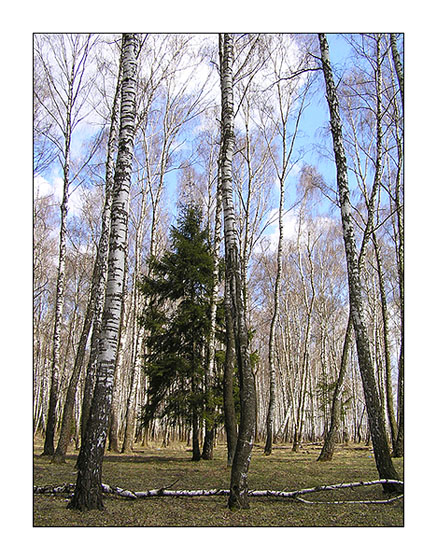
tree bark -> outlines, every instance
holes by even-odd
[[[121,452],[119,444],[120,411],[121,407],[121,394],[123,381],[122,377],[125,359],[126,359],[126,349],[128,325],[130,312],[130,307],[127,303],[128,298],[126,294],[126,287],[127,267],[126,265],[123,283],[123,292],[124,296],[122,306],[120,325],[120,330],[115,367],[113,393],[111,405],[109,433],[108,434],[108,449],[117,453]]]
[[[201,457],[200,446],[200,437],[199,420],[199,416],[197,411],[193,409],[192,416],[192,461],[200,461]]]
[[[403,67],[399,53],[397,47],[396,34],[392,33],[390,35],[390,40],[392,55],[398,80],[401,95],[402,105],[404,107],[404,78]]]
[[[102,215],[102,228],[96,258],[96,264],[98,268],[97,277],[98,281],[91,298],[95,299],[94,308],[93,328],[90,345],[91,349],[85,379],[84,395],[82,401],[81,428],[81,440],[84,439],[95,383],[95,370],[98,347],[98,339],[100,334],[107,276],[111,210],[113,197],[114,179],[114,158],[119,120],[120,93],[122,72],[120,67],[118,77],[111,117],[105,169],[105,200]]]
[[[225,296],[224,301],[226,332],[226,343],[223,388],[224,412],[225,426],[227,441],[227,465],[232,466],[238,435],[234,397],[234,382],[235,360],[235,341],[229,288],[227,280],[225,282]]]
[[[123,281],[125,266],[125,250],[129,195],[132,164],[136,111],[137,67],[138,37],[134,34],[123,34],[122,41],[121,62],[123,75],[121,89],[119,146],[114,181],[114,191],[111,215],[111,228],[108,261],[108,274],[97,361],[97,377],[90,414],[78,459],[78,474],[75,491],[67,508],[83,510],[103,509],[101,481],[102,475],[102,467],[112,395],[114,373],[121,315]]]
[[[241,278],[241,264],[238,249],[233,199],[232,176],[232,163],[234,146],[233,79],[233,37],[229,34],[219,35],[221,92],[222,98],[221,129],[222,134],[221,167],[221,175],[223,202],[225,242],[226,274],[229,283],[237,362],[239,375],[241,412],[237,443],[232,465],[230,491],[228,505],[230,509],[249,507],[247,478],[251,456],[255,431],[256,407],[255,382],[250,359],[248,330],[246,320],[243,298],[243,288]]]
[[[348,274],[350,310],[354,326],[360,371],[362,380],[377,468],[381,478],[386,479],[399,479],[391,459],[385,428],[381,405],[378,395],[370,349],[370,345],[364,322],[364,310],[361,280],[359,272],[358,259],[348,181],[346,156],[344,150],[341,120],[337,95],[330,63],[328,42],[325,34],[319,34],[319,39],[323,71],[325,80],[336,166],[337,170],[337,180]],[[383,488],[387,491],[393,491],[398,489],[395,484],[385,484]]]

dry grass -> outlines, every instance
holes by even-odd
[[[66,496],[34,495],[34,526],[184,526],[188,527],[249,526],[327,527],[338,526],[403,526],[403,500],[384,505],[324,504],[310,505],[271,498],[252,498],[249,510],[229,512],[226,497],[180,498],[161,497],[132,501],[114,497],[105,497],[105,510],[82,513],[66,510]],[[102,480],[108,484],[136,491],[164,487],[178,480],[172,489],[228,488],[230,475],[225,459],[225,446],[218,445],[213,461],[192,462],[190,450],[180,444],[166,449],[155,447],[139,448],[129,455],[105,454]],[[316,461],[321,448],[313,445],[304,446],[298,453],[293,453],[288,445],[275,446],[271,456],[264,457],[261,446],[255,445],[249,475],[249,486],[253,489],[292,490],[326,484],[378,479],[378,475],[371,449],[351,445],[339,447],[332,462],[322,463]],[[42,450],[41,442],[36,442],[34,460],[34,485],[42,485],[75,482],[75,454],[68,455],[66,465],[55,465],[47,458],[39,456]],[[312,494],[310,499],[318,500],[365,499],[385,499],[380,485],[360,489]],[[402,459],[394,459],[395,465],[401,477],[403,470]]]

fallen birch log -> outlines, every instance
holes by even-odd
[[[353,482],[319,486],[292,491],[260,490],[249,490],[249,495],[253,497],[270,497],[291,499],[308,504],[383,504],[390,503],[402,498],[403,494],[384,500],[354,500],[334,501],[330,502],[326,501],[310,501],[300,497],[302,495],[323,491],[330,491],[342,489],[362,487],[380,484],[396,483],[403,486],[403,482],[397,480],[381,479],[381,480]],[[101,484],[103,493],[131,499],[136,499],[154,497],[190,497],[225,496],[229,495],[229,490],[225,489],[193,490],[169,490],[177,481],[171,484],[162,488],[136,492],[105,484]],[[34,486],[34,494],[57,494],[66,493],[71,494],[74,490],[75,484],[71,483],[67,483],[62,485],[56,486],[51,485],[42,487]]]
[[[323,485],[315,487],[288,492],[284,491],[273,491],[269,490],[261,491],[249,491],[249,494],[256,497],[271,496],[276,497],[293,499],[300,502],[308,504],[384,504],[392,502],[402,498],[403,494],[384,500],[355,500],[329,501],[310,501],[300,497],[301,495],[323,491],[329,491],[350,488],[354,488],[382,484],[394,483],[403,485],[402,481],[383,479],[372,481],[363,481],[348,483],[341,483],[330,485]]]

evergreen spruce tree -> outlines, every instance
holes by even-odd
[[[208,338],[210,331],[210,305],[213,280],[213,256],[208,241],[208,230],[202,227],[202,213],[200,207],[190,203],[181,207],[177,225],[170,232],[171,245],[162,258],[150,260],[150,272],[141,285],[147,304],[141,320],[146,332],[145,372],[148,377],[148,397],[142,420],[146,424],[157,414],[171,419],[184,418],[193,428],[193,461],[201,458],[199,432],[203,406],[202,387],[206,364]]]

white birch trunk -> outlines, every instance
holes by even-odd
[[[53,345],[51,379],[46,435],[45,439],[43,455],[54,455],[54,443],[56,420],[56,407],[58,402],[60,366],[61,331],[64,303],[66,243],[66,224],[68,209],[71,132],[71,113],[73,101],[73,82],[71,81],[69,89],[67,112],[66,119],[64,163],[63,170],[63,196],[60,209],[59,255],[56,291],[55,314],[53,336]]]
[[[206,430],[202,458],[205,460],[211,460],[213,456],[213,442],[215,423],[212,417],[214,413],[211,402],[211,388],[214,375],[216,332],[216,322],[219,282],[219,266],[220,254],[222,200],[221,185],[217,182],[216,205],[213,244],[213,282],[211,300],[211,317],[210,330],[208,344],[208,365],[205,379],[206,409],[207,416],[206,421]]]
[[[274,294],[273,311],[269,334],[269,343],[268,356],[270,380],[270,395],[267,419],[267,434],[264,452],[268,456],[272,451],[272,446],[275,434],[274,425],[274,420],[276,416],[277,400],[277,394],[276,347],[276,333],[278,320],[279,306],[279,297],[282,275],[282,259],[283,237],[283,214],[284,192],[284,181],[280,179],[280,188],[279,211],[278,222],[279,236],[277,250],[277,268],[275,280]]]
[[[101,482],[101,472],[106,439],[111,402],[123,297],[123,288],[126,254],[125,250],[128,219],[128,207],[135,127],[136,107],[138,37],[134,34],[124,34],[122,40],[121,62],[123,75],[121,89],[120,124],[118,153],[115,171],[108,262],[108,273],[104,308],[98,349],[96,385],[85,435],[78,459],[78,474],[75,493],[68,507],[72,509],[102,509]]]
[[[231,509],[248,507],[248,490],[247,479],[255,431],[256,407],[255,382],[250,360],[248,333],[243,297],[243,287],[241,277],[241,265],[237,239],[233,193],[232,165],[234,145],[233,70],[233,38],[229,33],[219,37],[220,49],[220,65],[222,104],[221,125],[222,134],[221,167],[226,263],[226,273],[230,288],[232,316],[234,325],[235,344],[240,385],[241,416],[237,444],[232,465],[230,494],[228,504]]]

